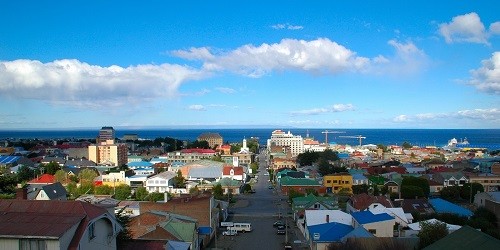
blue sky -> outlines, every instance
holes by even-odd
[[[232,1],[151,1],[147,4],[137,1],[6,1],[0,10],[0,129],[73,128],[110,126],[145,127],[179,127],[196,126],[336,128],[500,128],[500,4],[495,1],[441,1],[403,4],[399,1],[313,1],[255,1],[243,3]]]

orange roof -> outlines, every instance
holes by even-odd
[[[55,176],[53,175],[47,174],[43,174],[43,175],[28,182],[28,184],[52,184],[56,182],[55,180]]]
[[[234,175],[243,175],[243,167],[224,166],[223,169],[223,175],[230,175],[230,172],[232,168],[234,171]]]

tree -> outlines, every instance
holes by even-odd
[[[250,167],[252,171],[252,174],[256,174],[258,170],[258,163],[254,162],[250,164]]]
[[[424,193],[421,187],[416,186],[412,186],[406,185],[408,186],[402,186],[401,189],[401,197],[405,199],[413,199],[416,197],[424,197]]]
[[[44,167],[44,172],[48,174],[53,175],[55,174],[57,170],[60,170],[60,167],[58,163],[52,161],[52,162],[42,165],[43,169]]]
[[[301,193],[297,191],[296,191],[292,188],[290,189],[289,190],[289,195],[288,193],[289,201],[292,202],[294,198],[298,197],[302,197],[305,195]]]
[[[153,192],[155,193],[150,193],[150,194],[147,199],[148,200],[154,202],[161,201],[165,200],[165,194],[168,196],[169,195],[165,193]]]
[[[93,184],[94,180],[97,176],[97,174],[95,171],[85,168],[87,169],[83,169],[78,175],[79,181],[81,185],[90,184],[94,185]]]
[[[377,148],[384,150],[383,151],[383,152],[387,152],[387,146],[386,146],[382,144],[377,144]]]
[[[173,178],[173,186],[176,188],[185,188],[185,180],[180,169],[177,171],[177,175],[174,177]]]
[[[71,198],[75,198],[79,196],[78,190],[76,182],[71,182],[67,184],[66,188],[67,192]]]
[[[465,200],[469,201],[473,201],[475,196],[478,192],[484,192],[484,187],[479,183],[466,183],[461,187],[460,188],[460,197]],[[472,198],[471,196],[472,193]]]
[[[214,161],[220,162],[224,162],[224,161],[221,156],[220,154],[215,154],[217,155],[212,156],[211,160]]]
[[[114,194],[114,198],[118,200],[125,200],[129,198],[131,194],[131,188],[129,185],[123,184],[118,185],[120,186],[115,187]]]
[[[409,149],[413,147],[410,143],[405,141],[402,145],[403,149]]]
[[[101,186],[96,186],[94,189],[94,194],[99,195],[109,195],[113,194],[113,188],[111,186],[107,185],[99,185]]]
[[[190,195],[191,194],[195,194],[195,195],[199,193],[199,188],[197,186],[193,186],[195,187],[191,187],[189,190]]]
[[[252,189],[250,185],[248,184],[244,184],[242,188],[242,191],[245,193],[247,193],[251,191]]]
[[[142,187],[138,187],[135,193],[135,197],[137,201],[144,201],[146,197],[149,194],[146,188],[141,186]]]
[[[56,182],[65,183],[67,182],[67,173],[65,171],[61,170],[57,170],[54,175],[55,177]]]
[[[420,249],[422,249],[427,246],[428,246],[441,239],[448,235],[448,233],[447,224],[442,222],[437,221],[433,223],[427,222],[420,222],[421,231],[416,235],[419,237],[420,241],[419,245]]]
[[[32,171],[28,166],[21,166],[18,170],[17,174],[18,182],[21,182],[28,181],[34,178],[35,177],[35,173],[33,169]]]
[[[259,144],[257,140],[255,139],[251,139],[247,140],[247,147],[249,148],[250,152],[255,153],[253,154],[258,154],[259,146]]]
[[[17,183],[16,176],[12,175],[0,175],[0,193],[3,194],[15,194],[16,187]]]
[[[318,173],[322,176],[324,176],[330,174],[332,169],[333,169],[333,165],[332,167],[329,162],[325,159],[321,158],[318,163]]]
[[[304,151],[306,152],[302,153],[297,156],[297,163],[301,166],[308,166],[312,165],[317,161],[319,157],[319,153],[318,152],[310,151]]]
[[[440,197],[443,199],[450,201],[456,201],[460,199],[460,187],[456,186],[447,186],[449,187],[444,187],[440,192]]]
[[[415,177],[411,176],[405,176],[402,181],[401,185],[401,189],[406,186],[414,186],[422,188],[423,194],[421,197],[428,197],[430,192],[430,186],[428,180],[424,178]]]
[[[223,191],[222,187],[220,183],[219,183],[215,185],[212,190],[212,193],[215,199],[223,199]]]
[[[354,185],[352,186],[353,194],[359,194],[364,193],[368,194],[369,186],[366,184],[362,184],[360,185]]]

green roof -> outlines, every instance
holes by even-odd
[[[218,184],[221,184],[222,187],[239,187],[243,184],[240,181],[231,179],[227,177],[223,178],[217,182],[213,182],[212,185],[214,186]]]
[[[295,211],[304,209],[308,208],[312,206],[316,203],[320,203],[324,205],[326,207],[330,209],[333,209],[338,208],[338,201],[336,197],[331,197],[327,196],[327,197],[316,196],[313,194],[306,194],[308,195],[294,198],[293,197],[292,208]]]
[[[382,176],[369,176],[368,178],[371,183],[373,184],[380,185],[384,185],[386,179]]]
[[[281,178],[281,183],[280,181],[281,186],[321,186],[321,184],[317,181],[312,179],[304,178],[293,178],[288,176],[284,176],[286,177]]]
[[[160,226],[166,230],[180,240],[187,242],[189,242],[193,240],[193,236],[196,229],[196,224],[194,223],[189,223],[170,220],[169,221],[164,223],[160,223]]]
[[[475,229],[469,226],[463,226],[463,227],[423,249],[428,250],[432,250],[451,249],[455,250],[476,249],[500,249],[500,240],[497,239],[489,235]]]

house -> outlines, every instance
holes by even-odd
[[[343,237],[355,229],[350,225],[343,224],[339,223],[332,222],[330,223],[325,223],[307,227],[307,232],[311,237],[306,238],[309,243],[310,249],[328,249],[329,244],[336,242],[340,242]]]
[[[287,176],[281,178],[280,188],[283,195],[288,195],[290,191],[292,189],[297,192],[302,193],[306,193],[306,190],[311,189],[311,190],[315,190],[319,193],[325,193],[325,188],[317,181],[312,179],[300,178],[294,178]]]
[[[355,228],[361,226],[365,228],[370,233],[377,237],[393,237],[394,232],[393,231],[395,223],[395,219],[387,213],[374,214],[370,211],[362,211],[356,212],[351,213],[353,220],[353,225]]]
[[[327,196],[316,196],[313,194],[307,194],[304,196],[292,198],[292,210],[294,214],[294,218],[298,213],[301,213],[297,216],[303,216],[305,210],[333,210],[338,209],[338,198],[335,196],[331,197]]]
[[[198,233],[197,235],[198,228],[196,219],[186,216],[173,213],[156,211],[148,211],[141,214],[130,219],[128,224],[132,239],[139,240],[156,240],[164,242],[167,241],[178,241],[190,244],[188,249],[199,249]]]
[[[304,218],[297,220],[297,225],[299,229],[304,235],[307,240],[308,240],[315,235],[311,234],[309,228],[312,226],[324,224],[333,223],[347,225],[352,227],[352,216],[349,214],[339,210],[305,210]]]
[[[222,178],[227,178],[240,181],[244,181],[246,179],[246,175],[244,171],[243,167],[239,167],[229,166],[227,165],[223,167],[222,174]]]
[[[48,174],[44,174],[34,179],[30,180],[27,184],[46,184],[46,185],[55,183],[55,176],[53,175]]]
[[[1,199],[0,204],[0,245],[5,249],[30,249],[31,246],[36,246],[44,249],[117,249],[116,242],[116,237],[122,228],[112,215],[103,208],[98,207],[88,203],[78,201],[40,200],[7,200]]]
[[[73,167],[82,168],[96,166],[96,163],[92,161],[85,159],[81,158],[83,159],[72,160],[68,160],[64,162],[64,167]]]
[[[349,193],[352,193],[353,176],[348,173],[337,173],[335,174],[331,174],[323,176],[323,186],[327,188],[326,189],[328,193],[337,193],[340,191],[345,191]]]
[[[470,181],[470,183],[477,183],[481,184],[484,188],[485,192],[493,192],[500,191],[500,175],[491,174],[487,173],[482,173],[478,174],[470,174],[468,177]]]
[[[361,194],[354,195],[348,199],[346,207],[346,212],[351,212],[362,211],[367,209],[371,206],[373,207],[378,205],[382,205],[387,208],[391,208],[394,207],[390,199],[385,196],[375,196],[369,195],[365,193],[361,193]]]
[[[364,174],[356,173],[354,174],[352,174],[353,184],[354,185],[361,185],[363,184],[368,185],[368,179]]]
[[[221,210],[215,200],[211,195],[203,194],[199,196],[175,198],[163,203],[151,202],[143,202],[139,203],[140,209],[140,214],[152,211],[166,212],[173,213],[190,217],[194,219],[198,222],[199,233],[201,238],[202,238],[200,244],[206,246],[214,236],[215,228],[221,220]]]
[[[37,200],[67,200],[67,192],[60,182],[57,182],[52,184],[44,185],[38,188],[34,188],[37,189],[33,192],[34,194],[34,199]],[[24,190],[25,193],[28,190]]]
[[[369,212],[370,211],[374,214],[379,214],[386,213],[388,214],[395,219],[395,222],[403,227],[409,226],[407,225],[411,223],[412,223],[413,217],[411,214],[406,214],[402,208],[401,207],[387,208],[382,205],[379,205],[369,208]]]
[[[451,233],[461,228],[461,226],[457,225],[450,224],[440,221],[436,219],[428,219],[428,220],[412,223],[408,225],[409,230],[405,230],[404,232],[404,236],[407,237],[419,237],[417,236],[421,229],[421,227],[420,223],[423,222],[429,223],[433,224],[438,222],[440,223],[444,223],[447,225],[448,233]]]
[[[471,217],[473,213],[469,210],[453,203],[447,201],[440,198],[434,198],[429,200],[430,203],[437,213],[449,213],[454,214],[465,217]]]
[[[427,199],[406,199],[394,202],[394,206],[401,207],[405,213],[410,214],[429,215],[435,213],[435,211],[430,204]]]
[[[469,181],[465,175],[463,173],[459,172],[441,172],[433,175],[433,180],[437,182],[442,183],[444,187],[453,186],[464,186],[462,185],[469,182]]]
[[[75,200],[79,201],[86,202],[96,206],[101,207],[107,210],[109,214],[115,215],[115,209],[118,205],[120,201],[115,199],[110,195],[94,195],[90,194],[92,195],[82,195]]]
[[[431,250],[452,249],[456,250],[475,249],[500,249],[500,240],[493,237],[489,235],[475,229],[469,226],[464,226],[456,231],[439,240],[428,246],[423,249],[427,250]]]
[[[474,196],[474,204],[478,207],[484,207],[486,202],[484,201],[489,200],[498,203],[500,203],[500,191],[496,191],[498,192],[485,192],[479,193]]]
[[[115,213],[119,213],[126,216],[132,217],[136,216],[140,214],[140,210],[139,201],[130,201],[124,200],[126,201],[120,201],[116,207],[115,208]]]
[[[58,157],[46,157],[41,160],[42,165],[43,164],[48,164],[52,162],[56,163],[57,164],[61,167],[63,167],[66,161],[65,159]]]
[[[158,192],[163,193],[169,191],[169,188],[173,186],[173,178],[177,176],[177,174],[173,172],[169,171],[165,171],[153,176],[147,178],[146,185],[146,190],[150,193],[154,192]]]
[[[240,194],[240,191],[242,186],[242,182],[228,178],[224,178],[217,181],[215,181],[211,183],[205,184],[201,184],[197,185],[198,189],[200,190],[207,191],[211,191],[215,186],[220,184],[222,188],[223,192],[223,194],[229,194],[227,193],[236,194]]]

